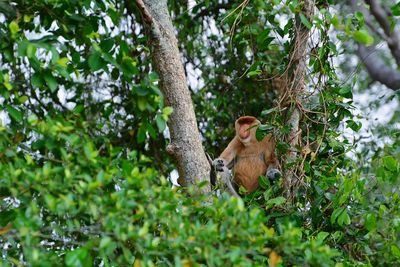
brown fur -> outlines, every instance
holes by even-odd
[[[278,168],[278,161],[274,153],[275,143],[271,135],[266,136],[263,140],[257,141],[255,135],[257,127],[260,123],[255,117],[249,116],[244,117],[240,117],[235,123],[236,135],[226,148],[221,154],[219,158],[224,160],[225,165],[229,165],[233,160],[234,167],[233,168],[234,181],[238,186],[242,186],[249,192],[255,191],[258,187],[258,177],[265,174],[269,167]],[[242,133],[245,131],[249,133],[246,137]]]

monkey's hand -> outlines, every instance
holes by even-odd
[[[269,170],[268,168],[266,175],[269,179],[274,180],[279,179],[282,175],[280,171],[278,169],[274,168],[270,168]]]
[[[225,162],[226,161],[220,158],[216,158],[218,159],[215,159],[212,163],[216,171],[220,172],[224,171],[224,167],[226,166]]]

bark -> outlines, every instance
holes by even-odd
[[[360,59],[363,63],[367,71],[372,79],[381,83],[385,85],[389,88],[395,90],[400,90],[400,72],[395,69],[393,69],[386,64],[375,52],[375,47],[367,47],[359,43],[357,52]]]
[[[369,28],[387,43],[392,55],[395,59],[398,66],[400,66],[400,50],[399,37],[396,31],[391,30],[390,23],[388,19],[388,14],[384,8],[376,1],[372,0],[366,0],[366,2],[369,6],[371,10],[368,10],[364,7],[356,0],[351,0],[350,3],[354,12],[358,11],[362,13],[364,17],[365,23]],[[376,53],[373,53],[377,50],[375,46],[368,47],[362,44],[358,44],[357,54],[372,79],[381,83],[394,90],[400,90],[400,73],[397,69],[390,66]],[[372,21],[372,17],[376,19],[383,31],[379,31],[379,27],[376,27]]]
[[[168,124],[170,132],[171,142],[167,147],[167,151],[173,156],[176,161],[179,174],[179,181],[182,186],[194,185],[204,181],[209,185],[202,188],[200,193],[206,193],[210,191],[209,181],[210,175],[210,166],[207,160],[201,141],[197,125],[195,114],[182,63],[174,30],[170,16],[168,12],[166,0],[136,0],[136,3],[142,15],[142,17],[150,43],[153,64],[160,78],[160,87],[165,99],[165,105],[173,107],[173,112],[170,117]]]
[[[296,19],[295,28],[296,34],[293,47],[290,56],[290,63],[288,67],[289,72],[288,77],[288,85],[284,93],[284,97],[289,99],[283,101],[285,102],[289,101],[291,107],[290,115],[286,123],[292,127],[288,135],[287,140],[290,146],[290,150],[288,154],[288,162],[296,161],[298,155],[297,151],[299,143],[301,131],[299,125],[301,117],[301,111],[299,107],[301,101],[301,97],[305,88],[306,65],[307,47],[310,31],[301,21],[298,16]],[[285,194],[288,199],[292,199],[296,190],[297,181],[296,180],[295,168],[293,167],[286,170],[285,177]],[[313,0],[303,0],[302,13],[310,22],[314,11],[315,4]]]
[[[393,29],[391,29],[391,24],[389,20],[389,16],[390,16],[379,2],[375,0],[366,0],[365,2],[369,5],[371,14],[372,14],[383,30],[386,38],[385,39],[391,52],[397,63],[398,67],[400,67],[400,45],[399,43],[400,39],[398,33]]]

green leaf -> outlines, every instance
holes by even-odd
[[[59,54],[58,50],[54,47],[51,47],[50,51],[51,50],[52,57],[51,61],[54,65],[59,59]]]
[[[269,34],[271,30],[272,29],[265,29],[267,30],[263,30],[260,34],[258,34],[256,39],[257,43],[258,46],[261,51],[263,51],[267,49],[269,44],[274,40],[274,37],[270,37]]]
[[[303,25],[309,29],[309,31],[312,27],[312,23],[303,15],[305,14],[300,13],[300,19]]]
[[[274,112],[275,112],[279,111],[279,107],[275,107],[270,109],[264,110],[261,112],[261,116],[265,117],[266,116]]]
[[[25,95],[20,97],[19,96],[18,101],[19,103],[23,103],[27,101],[29,99],[28,96]]]
[[[122,61],[121,66],[123,72],[126,76],[131,77],[134,75],[139,73],[139,71],[136,65],[136,63],[131,57],[125,56]]]
[[[9,24],[9,28],[12,36],[15,37],[15,36],[20,30],[20,29],[17,22],[15,20],[13,21]]]
[[[103,237],[101,240],[100,245],[100,249],[104,249],[105,248],[109,245],[111,244],[112,240],[110,237],[106,236],[107,237]]]
[[[16,216],[16,213],[14,209],[10,210],[5,210],[0,212],[0,228],[5,227],[6,225],[14,220]]]
[[[111,78],[114,80],[118,80],[120,73],[119,69],[118,68],[114,68],[111,73]]]
[[[37,50],[35,46],[29,43],[27,46],[26,50],[26,54],[28,58],[32,58],[35,57],[36,53]]]
[[[266,135],[266,133],[265,132],[260,130],[260,128],[257,128],[256,133],[256,139],[259,141],[263,140],[263,139]]]
[[[105,39],[101,41],[100,46],[103,52],[107,53],[108,52],[111,50],[115,43],[114,39],[110,38],[111,39]]]
[[[84,153],[87,159],[93,162],[95,162],[98,155],[98,151],[95,149],[94,145],[90,142],[89,142],[84,145]]]
[[[319,232],[316,238],[316,240],[320,243],[318,244],[322,244],[325,239],[329,236],[329,233],[327,232],[322,232],[324,231],[320,232]]]
[[[355,16],[360,23],[362,23],[361,26],[363,25],[364,21],[364,17],[362,12],[358,11],[356,13],[355,11]]]
[[[347,120],[346,123],[347,123],[347,127],[351,129],[356,132],[360,130],[362,126],[362,123],[358,123],[352,120]]]
[[[166,127],[166,123],[162,116],[163,115],[157,114],[156,117],[156,122],[159,132],[162,133],[165,129]]]
[[[160,79],[159,78],[157,74],[158,73],[152,72],[148,75],[149,82],[150,81],[152,83],[156,82]]]
[[[391,247],[391,251],[394,256],[398,259],[400,259],[400,249],[396,244],[392,244]]]
[[[374,39],[369,33],[364,30],[360,30],[355,32],[354,31],[353,38],[358,42],[364,44],[368,46],[373,44],[374,43]]]
[[[272,125],[268,124],[261,124],[258,128],[258,129],[266,134],[273,132],[274,128]]]
[[[95,52],[97,53],[94,53],[89,56],[88,63],[91,70],[92,71],[97,71],[102,68],[102,61],[99,53]]]
[[[11,117],[12,118],[17,121],[20,122],[22,121],[23,116],[22,112],[9,105],[7,105],[6,108],[7,111]]]
[[[80,62],[80,54],[78,52],[74,51],[72,53],[72,62],[76,64],[79,64]]]
[[[169,106],[165,107],[164,107],[162,111],[163,114],[167,116],[170,116],[172,114],[173,110],[173,108]]]
[[[73,109],[73,113],[78,114],[84,111],[85,109],[84,105],[80,104],[79,104]]]
[[[75,267],[76,266],[89,267],[93,265],[91,256],[86,248],[79,248],[68,252],[65,257],[65,262],[67,266]]]
[[[44,77],[45,81],[51,92],[55,92],[58,86],[58,82],[57,81],[50,72],[46,72],[44,75]]]
[[[334,224],[338,217],[344,210],[343,208],[338,208],[334,210],[331,216],[331,219],[330,220],[332,224]]]
[[[169,117],[172,113],[173,112],[173,108],[169,106],[168,107],[164,107],[162,111],[162,116],[165,121],[168,121]]]
[[[51,211],[55,212],[56,210],[57,201],[55,197],[54,197],[50,194],[46,194],[44,197],[45,202],[50,211]]]
[[[139,128],[138,130],[137,137],[137,142],[139,143],[143,143],[145,141],[146,137],[146,129],[143,123]]]
[[[256,76],[262,73],[262,71],[258,69],[257,70],[251,71],[247,73],[247,77],[251,77]]]
[[[135,93],[140,96],[145,96],[149,93],[149,89],[143,86],[133,86],[133,88],[132,88]]]
[[[387,156],[387,157],[382,158],[384,167],[390,171],[395,172],[397,169],[397,163],[396,159],[391,156]]]
[[[370,231],[370,232],[375,230],[376,228],[376,218],[375,214],[368,213],[366,216],[365,220],[365,224],[364,224],[367,230]]]
[[[259,180],[259,184],[262,189],[269,189],[271,186],[270,182],[268,178],[264,176],[260,176],[258,179]]]
[[[395,16],[400,16],[400,2],[397,3],[391,7],[392,14]]]
[[[66,57],[61,57],[63,58],[59,58],[56,62],[57,64],[65,68],[66,66],[67,68],[67,65],[69,61],[70,60]]]
[[[341,88],[340,87],[339,94],[340,95],[347,98],[351,99],[353,97],[352,92],[352,90],[350,86],[345,86]]]
[[[336,16],[338,15],[334,15],[331,21],[331,23],[336,29],[340,29],[341,27],[341,25],[338,17]]]
[[[285,203],[286,202],[286,198],[285,198],[281,196],[279,197],[278,197],[268,200],[266,204],[266,209],[269,209],[275,206],[279,206]]]
[[[345,224],[345,225],[349,225],[351,222],[350,216],[348,215],[347,210],[344,210],[338,217],[337,221],[339,225],[340,226],[341,226]]]
[[[138,97],[137,102],[138,107],[140,111],[144,111],[146,109],[147,99],[144,97]]]
[[[43,86],[43,80],[40,74],[35,72],[32,76],[31,79],[31,83],[33,87],[39,88]]]
[[[147,132],[149,133],[150,137],[152,137],[154,140],[157,136],[155,128],[149,123],[146,123]]]

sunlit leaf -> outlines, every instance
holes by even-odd
[[[6,108],[7,111],[10,116],[15,120],[19,122],[22,121],[23,113],[17,109],[9,105],[7,105]]]
[[[304,14],[300,13],[299,16],[301,21],[304,26],[305,26],[310,30],[312,27],[312,23],[308,20]]]
[[[353,37],[357,42],[364,44],[368,46],[373,44],[374,42],[374,38],[367,32],[363,30],[359,30],[359,31],[354,32]]]

